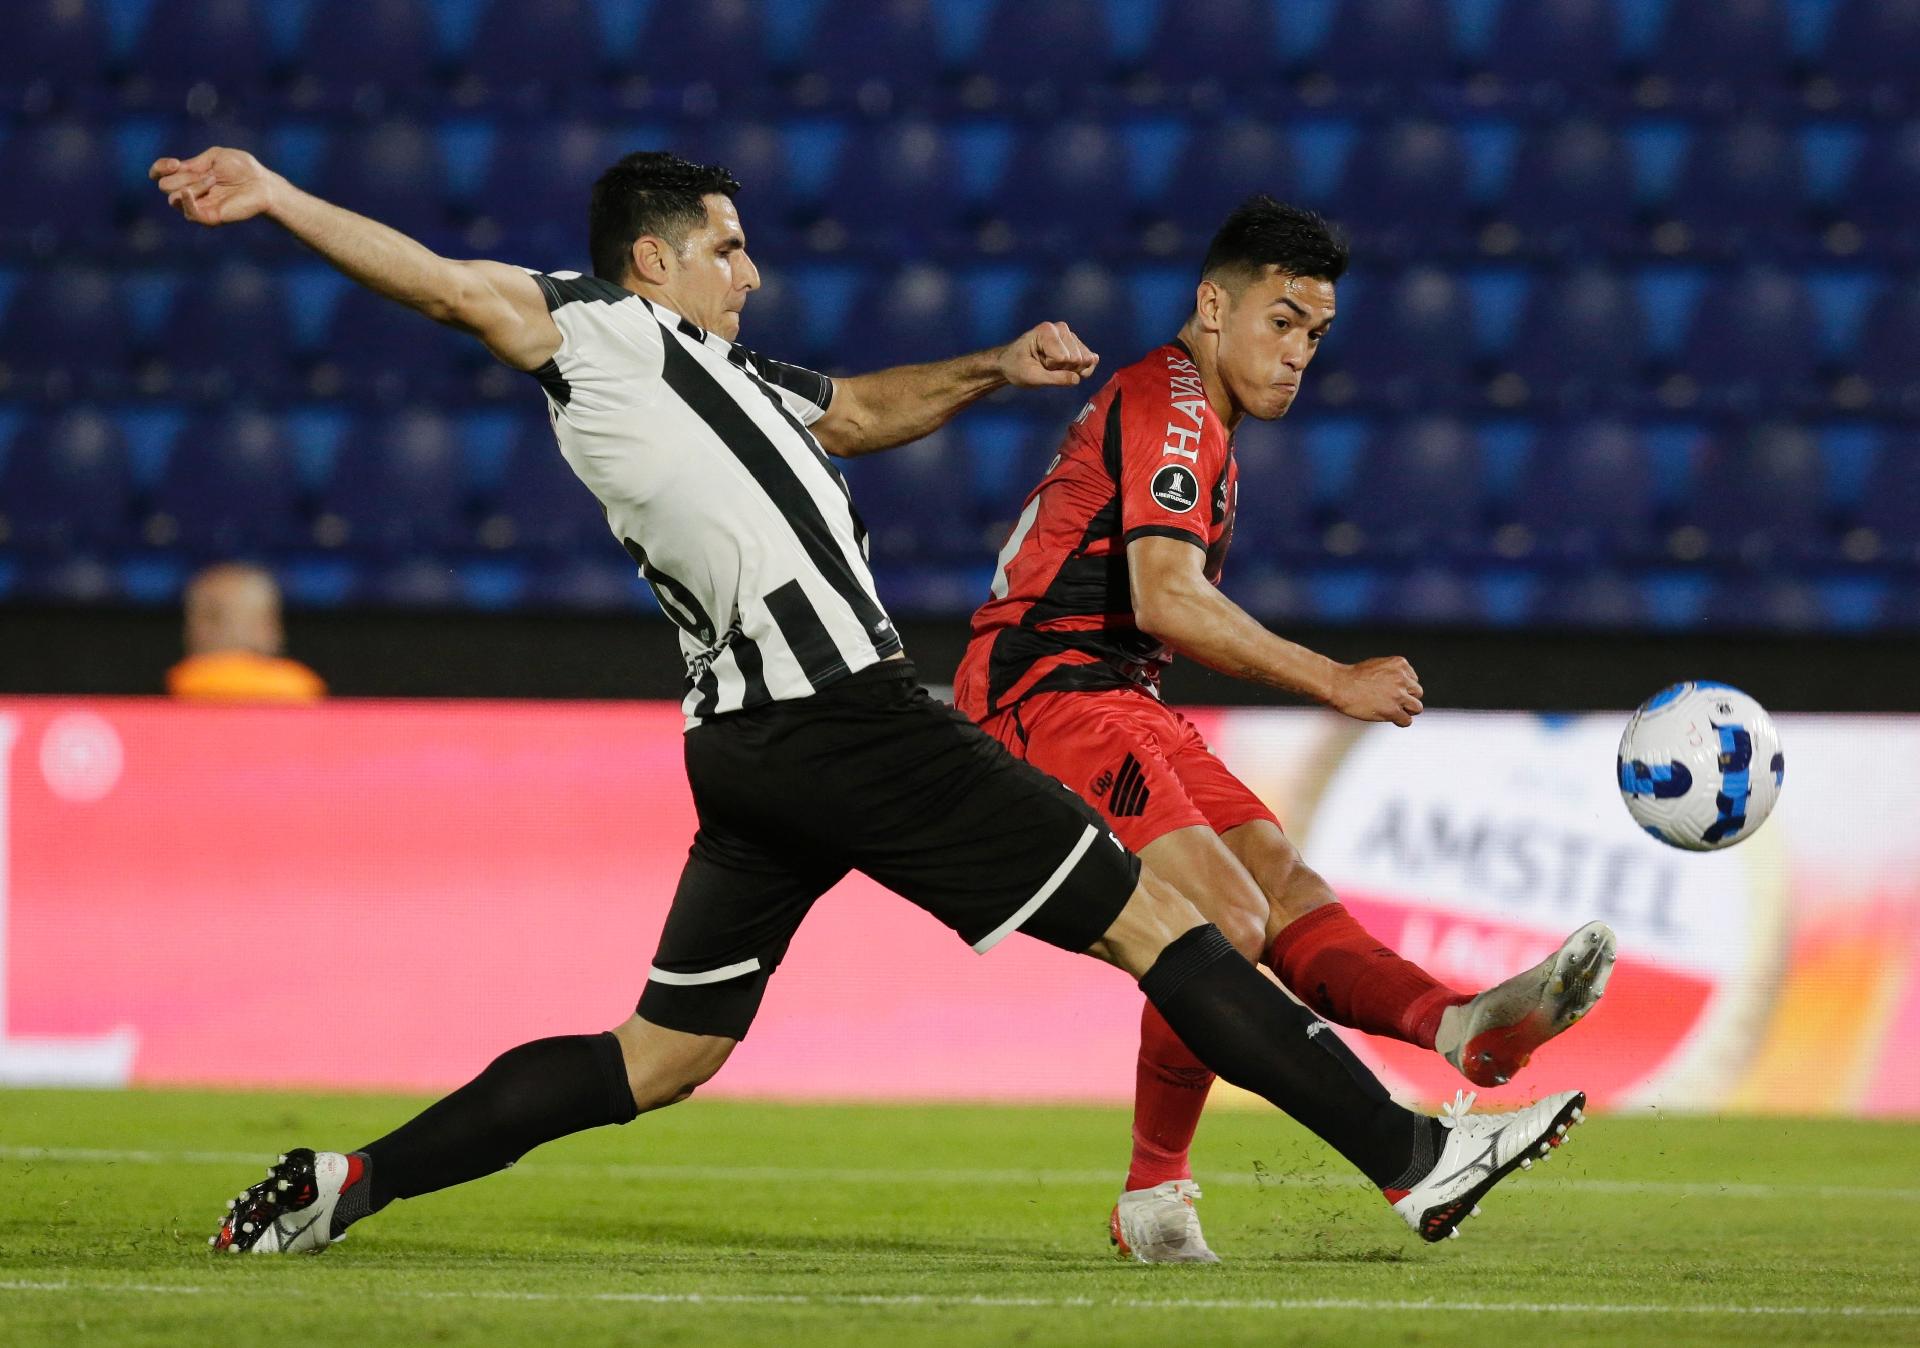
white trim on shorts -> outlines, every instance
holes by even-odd
[[[984,954],[1006,937],[1019,929],[1064,882],[1095,840],[1100,830],[1097,825],[1088,824],[1074,847],[1038,891],[1024,903],[998,927],[973,945],[975,953]]]
[[[727,980],[760,970],[761,961],[755,957],[737,963],[706,971],[694,973],[681,973],[664,971],[655,966],[649,966],[649,980],[675,986],[691,986],[708,984]]]

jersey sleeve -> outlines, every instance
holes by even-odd
[[[1144,379],[1121,390],[1109,415],[1107,458],[1117,468],[1123,545],[1142,537],[1172,537],[1208,548],[1211,522],[1210,498],[1215,484],[1227,463],[1227,446],[1216,419],[1208,415],[1204,394],[1181,391],[1161,380]]]
[[[762,379],[776,390],[785,406],[805,427],[814,424],[830,407],[834,392],[833,381],[826,375],[795,365],[777,361],[736,345],[735,352]]]

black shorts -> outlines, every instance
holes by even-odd
[[[962,714],[931,699],[906,661],[889,661],[849,676],[811,697],[717,717],[687,731],[684,754],[699,825],[638,1010],[652,1023],[690,1033],[743,1038],[770,978],[813,902],[851,870],[859,870],[929,912],[982,953],[1016,930],[1077,953],[1096,943],[1111,925],[1137,885],[1140,863],[1073,792],[1011,756]]]

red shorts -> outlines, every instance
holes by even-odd
[[[1064,783],[1101,812],[1113,832],[1134,852],[1179,827],[1206,826],[1219,833],[1261,818],[1279,824],[1273,812],[1214,755],[1196,728],[1179,712],[1145,693],[1117,689],[1102,691],[1066,691],[1035,694],[982,722],[983,727],[1012,753]]]

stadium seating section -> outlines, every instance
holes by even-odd
[[[143,177],[152,157],[222,143],[251,147],[294,179],[453,254],[582,269],[586,187],[624,150],[667,146],[735,168],[752,248],[768,280],[745,314],[748,343],[791,360],[846,372],[983,347],[1043,317],[1066,317],[1116,366],[1171,335],[1184,313],[1204,238],[1239,196],[1259,188],[1319,207],[1349,230],[1357,254],[1336,325],[1292,417],[1240,430],[1243,498],[1228,590],[1277,621],[1864,630],[1920,623],[1920,0],[710,0],[11,0],[0,20],[0,132],[12,178],[0,201],[0,602],[169,603],[199,561],[238,554],[269,559],[299,605],[646,607],[645,589],[556,454],[535,386],[457,339],[356,290],[270,227],[199,231],[168,214]],[[886,599],[901,614],[965,614],[983,594],[993,555],[1080,395],[998,396],[925,444],[849,466]]]

